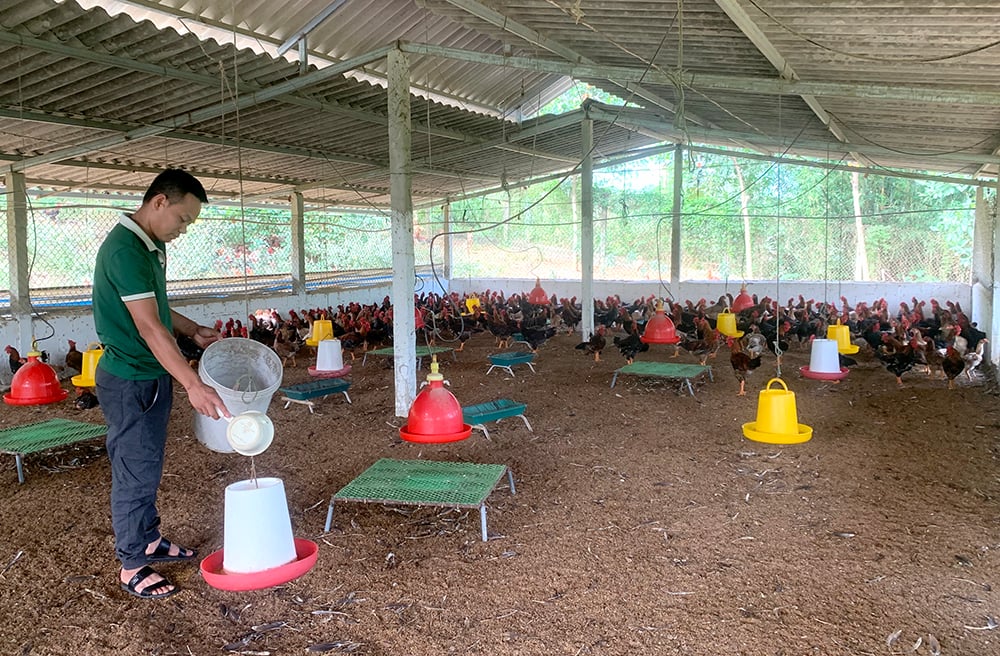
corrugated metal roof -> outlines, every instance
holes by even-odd
[[[402,41],[410,63],[414,202],[418,204],[572,168],[580,159],[579,121],[548,117],[513,121],[498,118],[543,103],[548,91],[572,74],[644,108],[637,111],[593,106],[597,157],[611,158],[666,138],[840,158],[848,151],[866,163],[971,175],[996,172],[1000,102],[1000,46],[994,44],[1000,9],[993,0],[889,1],[875,4],[858,0],[699,0],[657,2],[562,0],[346,0],[307,35],[310,68],[300,71],[295,48],[281,58],[275,51],[331,4],[330,0],[292,0],[278,4],[264,0],[81,0],[86,6],[53,0],[9,0],[0,7],[0,164],[24,168],[30,184],[53,188],[141,190],[152,174],[166,166],[184,166],[198,173],[218,195],[264,199],[302,190],[308,202],[371,206],[388,204],[387,60],[379,49]]]

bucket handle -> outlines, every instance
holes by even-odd
[[[782,379],[778,378],[773,378],[768,381],[766,388],[767,391],[770,391],[771,384],[777,382],[782,386],[787,393],[788,389],[786,383]]]
[[[93,342],[89,343],[86,349],[87,351],[94,350],[98,350],[103,351],[103,346],[104,345],[99,342]],[[96,345],[96,348],[92,348],[95,347]]]
[[[248,374],[244,374],[237,379],[235,391],[241,392],[241,401],[246,404],[253,402],[258,396],[260,391],[254,389],[254,380],[252,375]],[[247,385],[247,390],[240,390],[240,384],[245,378]]]

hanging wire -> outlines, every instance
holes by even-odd
[[[781,357],[783,352],[781,348],[781,333],[780,328],[781,324],[780,285],[781,259],[781,224],[782,198],[782,166],[777,162],[777,183],[778,211],[776,221],[775,290],[775,297],[778,309],[775,313],[775,336],[774,349],[776,357],[776,377],[781,378]],[[777,101],[778,127],[779,139],[783,135],[782,124],[782,95],[780,87]]]

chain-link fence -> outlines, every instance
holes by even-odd
[[[739,163],[727,157],[709,157],[688,163],[680,219],[682,280],[730,279],[928,281],[968,282],[971,277],[974,188],[898,178],[852,178],[849,172],[772,165],[763,162]],[[452,277],[578,279],[581,271],[581,212],[578,180],[566,179],[453,203],[449,208]],[[292,287],[292,224],[289,209],[214,205],[203,207],[202,217],[168,247],[168,276],[171,295],[191,297],[252,292],[282,293]],[[671,162],[662,157],[594,174],[594,278],[601,280],[669,280],[673,217]],[[27,246],[31,300],[34,306],[89,305],[94,262],[100,244],[126,208],[89,205],[41,197],[28,206]],[[389,213],[347,213],[312,209],[303,215],[306,288],[360,286],[391,279],[392,255]],[[417,268],[432,269],[442,283],[445,276],[445,211],[440,207],[414,212],[414,245]],[[0,290],[10,290],[10,266],[0,270]],[[7,230],[0,233],[0,252],[10,257]],[[0,292],[0,307],[9,306],[9,293]]]

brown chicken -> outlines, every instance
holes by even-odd
[[[15,374],[22,365],[26,363],[26,359],[21,357],[18,351],[13,346],[7,345],[5,351],[9,357],[9,365],[12,374]]]
[[[954,389],[954,384],[955,378],[963,372],[965,368],[965,362],[961,354],[956,350],[952,344],[948,344],[941,366],[948,380],[948,389]]]
[[[705,318],[696,318],[695,320],[698,336],[696,339],[682,339],[678,346],[686,350],[699,359],[699,365],[705,366],[708,357],[715,357],[717,349],[719,348],[718,334]]]
[[[65,367],[75,371],[78,373],[82,373],[83,361],[83,353],[77,350],[75,340],[68,340],[69,349],[66,355],[65,362]]]
[[[736,378],[741,385],[737,396],[746,396],[745,388],[746,379],[750,372],[761,366],[761,356],[759,352],[754,356],[749,353],[747,349],[749,341],[748,339],[749,335],[745,335],[739,339],[729,339],[731,352],[730,361],[734,371]]]

